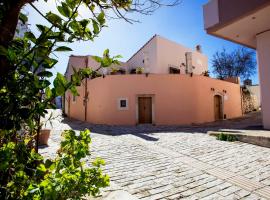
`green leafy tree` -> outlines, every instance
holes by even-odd
[[[88,168],[84,164],[83,159],[90,154],[89,147],[91,140],[89,131],[85,130],[77,134],[72,130],[63,132],[63,141],[55,159],[44,159],[38,152],[38,140],[41,127],[40,119],[46,115],[48,108],[54,108],[53,99],[64,94],[69,89],[73,95],[78,95],[76,87],[85,78],[94,78],[98,76],[98,70],[118,63],[119,56],[110,57],[109,50],[105,50],[103,57],[94,57],[100,64],[100,68],[95,71],[90,68],[75,70],[71,80],[67,80],[62,74],[57,73],[52,85],[48,78],[53,76],[50,70],[57,63],[57,59],[53,56],[54,52],[72,51],[66,44],[81,41],[94,40],[106,25],[107,13],[114,13],[114,17],[121,18],[129,22],[134,22],[125,15],[130,12],[139,12],[143,14],[150,14],[162,5],[161,0],[146,1],[120,0],[54,0],[58,12],[51,12],[43,13],[41,8],[36,7],[35,0],[0,0],[0,7],[0,138],[0,199],[79,199],[86,195],[98,195],[100,188],[109,186],[109,177],[101,172],[101,167],[105,162],[97,158]],[[20,12],[25,5],[29,5],[47,21],[47,25],[43,24],[35,24],[39,33],[26,32],[23,38],[14,38],[18,21],[27,23],[27,16]],[[78,14],[81,7],[87,8],[91,16],[90,18],[84,18]],[[179,0],[173,0],[166,4],[171,6],[178,4]]]
[[[64,139],[55,159],[45,159],[33,149],[29,150],[29,139],[25,139],[24,142],[20,142],[16,144],[12,142],[5,143],[0,149],[0,172],[1,176],[0,179],[1,183],[0,194],[1,199],[53,199],[57,200],[62,199],[79,199],[86,194],[95,196],[94,195],[98,194],[101,187],[105,187],[109,185],[109,179],[108,175],[104,175],[101,170],[101,165],[105,164],[103,160],[98,158],[93,161],[91,168],[87,168],[81,160],[90,154],[89,149],[89,145],[91,141],[89,130],[83,131],[78,135],[72,130],[62,132]]]

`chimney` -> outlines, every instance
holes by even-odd
[[[196,51],[200,53],[202,53],[202,49],[201,45],[196,45]]]
[[[251,79],[248,79],[244,80],[244,85],[246,85],[251,86],[252,84],[252,80]]]
[[[192,73],[193,72],[192,59],[192,52],[187,52],[185,53],[186,61],[186,74]]]

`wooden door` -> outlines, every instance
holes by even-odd
[[[139,97],[138,100],[138,107],[139,123],[141,124],[152,123],[152,97]]]
[[[214,110],[215,120],[219,120],[222,119],[222,100],[221,96],[217,95],[215,95],[214,98]]]

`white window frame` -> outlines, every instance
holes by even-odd
[[[129,105],[128,98],[124,98],[120,97],[122,98],[118,98],[117,103],[118,110],[128,110],[129,109]],[[121,107],[121,101],[124,101],[122,100],[126,101],[126,107]]]

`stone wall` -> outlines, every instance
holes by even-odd
[[[242,88],[242,98],[243,112],[246,113],[247,113],[258,110],[259,109],[258,105],[258,101],[256,95],[252,94],[247,88]]]

